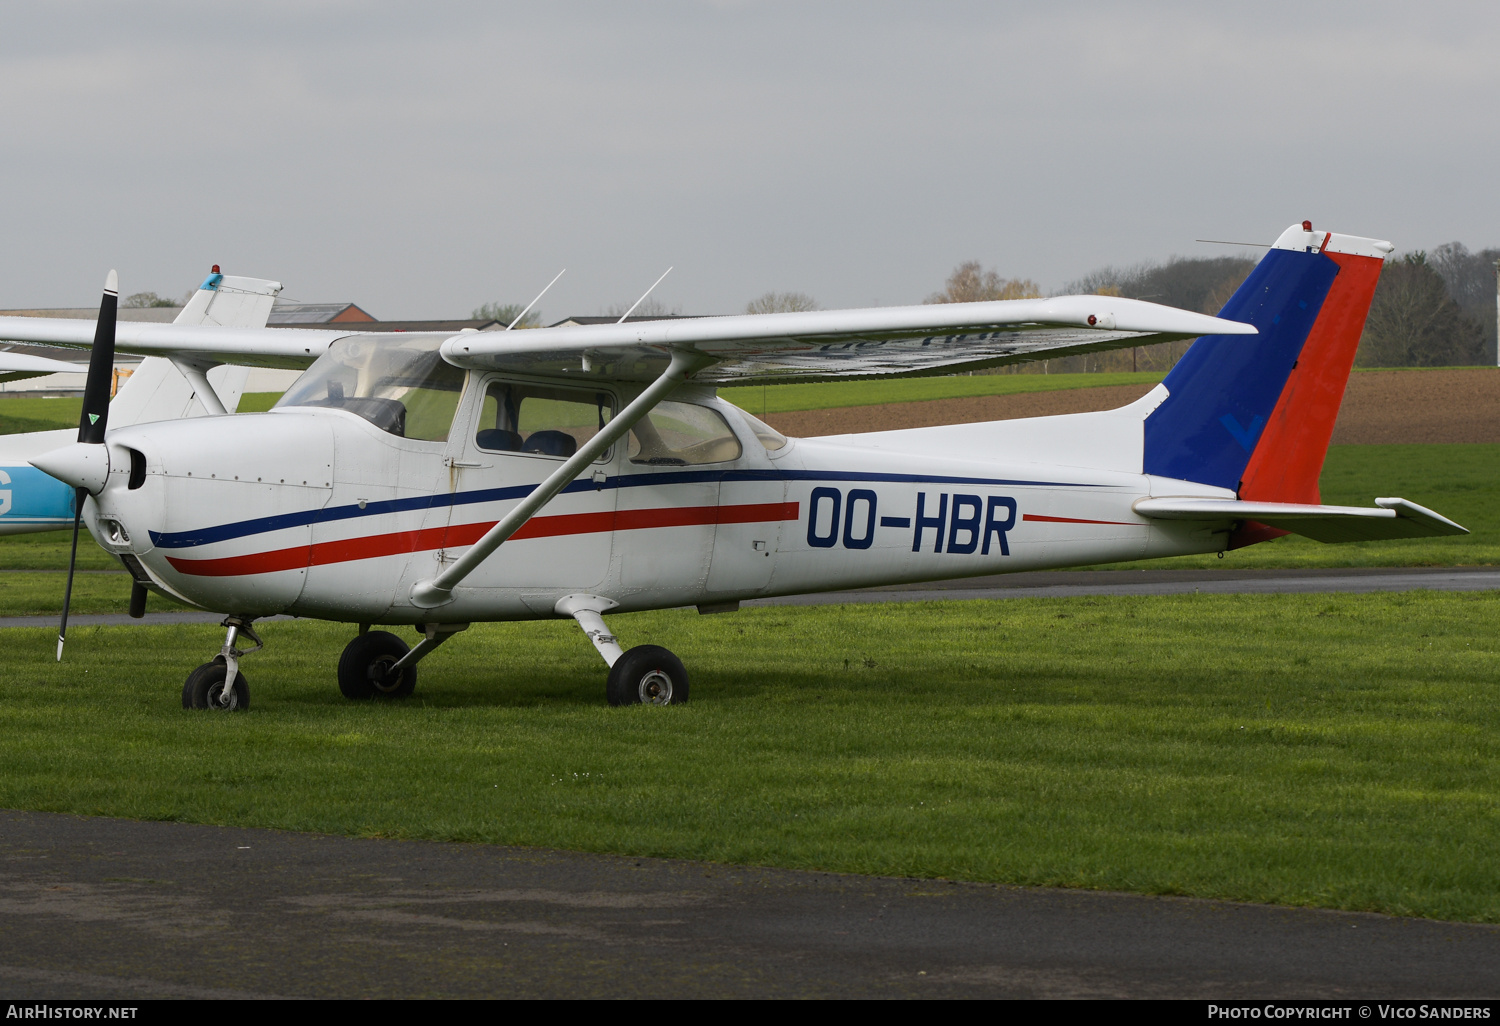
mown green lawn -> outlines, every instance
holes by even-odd
[[[263,624],[268,649],[247,659],[253,707],[246,715],[183,711],[177,694],[186,671],[218,649],[217,627],[133,627],[73,631],[65,664],[54,664],[52,630],[7,630],[0,666],[0,807],[399,837],[494,842],[816,869],[1202,896],[1500,922],[1500,660],[1500,594],[1409,594],[1348,596],[1196,596],[755,609],[718,617],[671,611],[610,618],[626,645],[664,643],[682,655],[694,680],[687,707],[609,709],[602,700],[603,665],[570,623],[477,625],[425,661],[416,698],[401,704],[351,704],[338,696],[332,671],[350,628],[302,621]]]
[[[81,398],[60,397],[54,398],[22,397],[2,397],[0,401],[0,434],[51,430],[70,427],[77,429],[81,408]]]

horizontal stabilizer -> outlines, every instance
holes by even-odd
[[[1467,529],[1426,508],[1401,498],[1376,498],[1376,507],[1352,507],[1185,497],[1140,499],[1134,506],[1135,513],[1150,519],[1193,521],[1251,521],[1329,543],[1468,534]]]
[[[12,352],[0,352],[0,382],[20,380],[56,373],[84,373],[87,369],[86,364],[72,363],[36,356]]]

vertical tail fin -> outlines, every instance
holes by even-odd
[[[146,357],[121,387],[111,406],[111,421],[115,426],[204,415],[207,411],[182,373],[164,357]],[[239,327],[264,327],[282,286],[281,282],[223,275],[216,266],[175,319],[175,324]],[[248,372],[247,368],[225,364],[207,371],[208,380],[225,407],[232,412],[237,408]]]
[[[1220,317],[1254,324],[1261,332],[1255,337],[1208,336],[1196,341],[1163,382],[1170,395],[1146,420],[1144,469],[1149,474],[1199,482],[1234,490],[1244,500],[1318,503],[1318,478],[1384,257],[1394,248],[1387,242],[1312,231],[1309,222],[1287,229],[1221,311]]]

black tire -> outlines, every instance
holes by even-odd
[[[621,706],[637,704],[676,705],[686,703],[689,697],[689,680],[682,662],[670,651],[659,646],[641,645],[626,651],[615,663],[608,676],[607,695],[610,706]]]
[[[185,683],[182,696],[183,708],[238,712],[249,711],[250,699],[247,680],[243,674],[237,672],[231,692],[230,704],[227,709],[220,701],[227,674],[227,667],[222,657],[216,657],[215,661],[202,665],[190,673]]]
[[[365,700],[377,698],[405,698],[413,693],[417,680],[415,665],[406,667],[395,680],[388,679],[388,669],[411,649],[407,644],[391,633],[382,631],[370,631],[354,638],[345,648],[339,661],[337,673],[339,689],[344,696],[352,700]]]
[[[223,665],[224,661],[222,656],[218,656],[210,663],[201,665],[189,673],[185,681],[182,691],[182,706],[185,710],[194,708],[193,697],[196,686],[196,681],[199,675],[212,668],[214,664]]]

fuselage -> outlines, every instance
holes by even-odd
[[[1223,549],[1227,534],[1138,517],[1131,505],[1146,496],[1221,491],[1124,470],[1030,460],[1023,444],[1000,452],[935,428],[928,447],[911,431],[883,448],[881,435],[785,440],[707,389],[687,386],[672,395],[674,424],[694,438],[654,442],[639,431],[597,460],[455,590],[452,602],[435,611],[410,602],[411,587],[439,572],[559,465],[565,454],[511,449],[521,434],[491,428],[512,387],[544,397],[554,410],[568,408],[566,386],[471,373],[464,382],[444,438],[408,437],[444,433],[410,426],[396,434],[380,410],[291,405],[271,412],[139,425],[110,433],[110,480],[86,507],[85,518],[96,539],[155,589],[207,609],[251,617],[282,613],[370,624],[551,618],[559,597],[580,593],[605,596],[624,610],[718,604],[759,597],[1090,564]],[[633,398],[637,386],[593,382],[577,389],[605,416]]]

